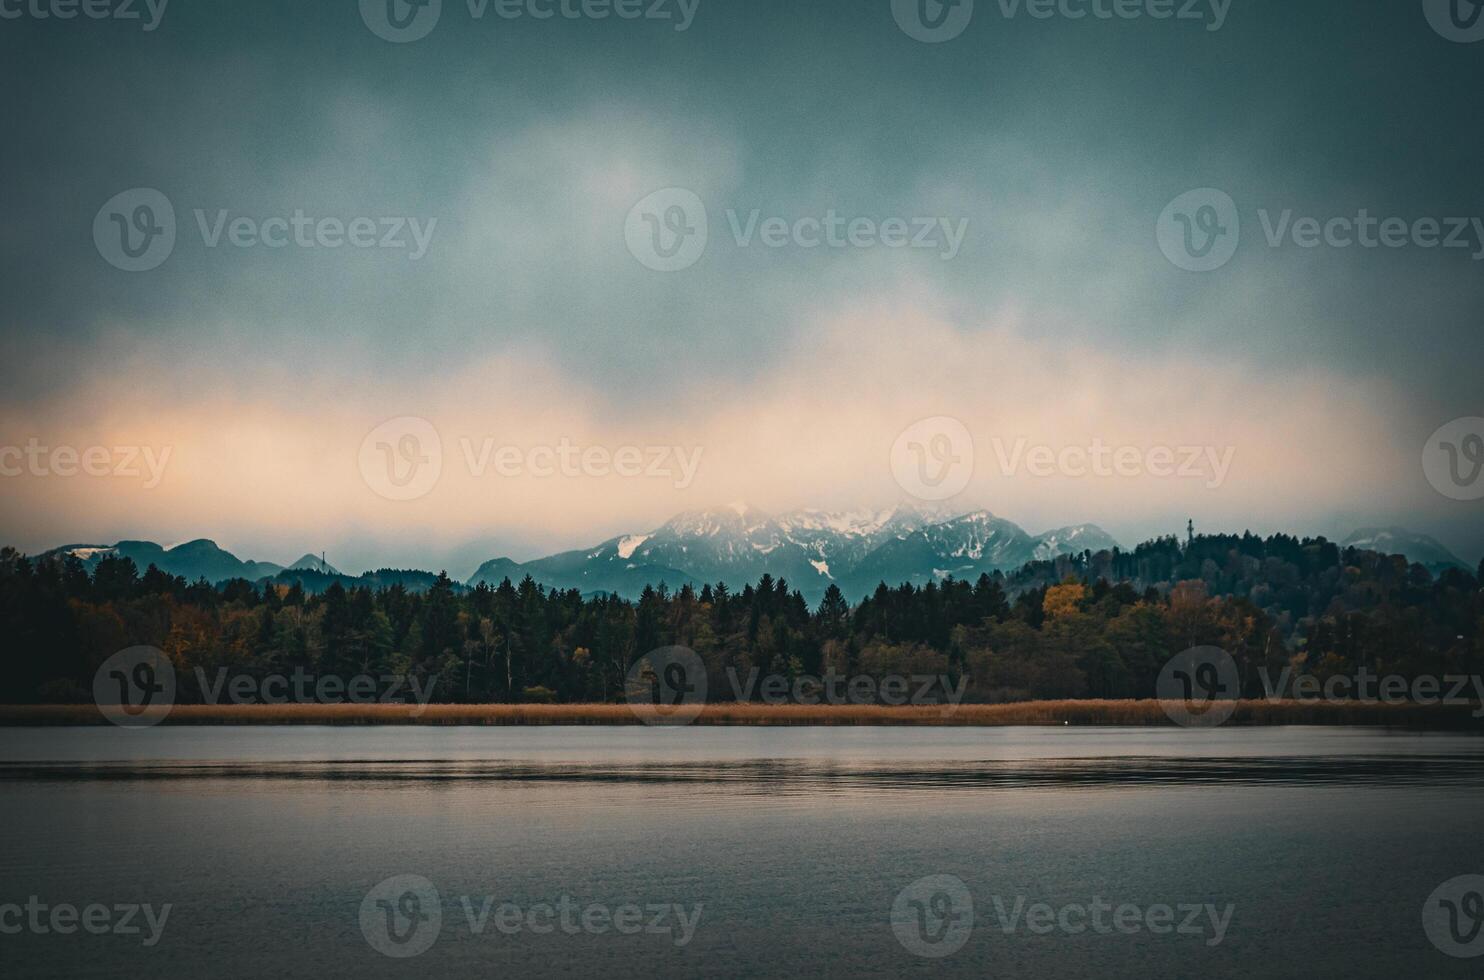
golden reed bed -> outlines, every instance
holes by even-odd
[[[690,723],[701,725],[772,726],[906,725],[927,726],[1034,726],[1051,725],[1164,726],[1173,724],[1157,700],[1063,700],[996,704],[967,704],[956,707],[823,705],[709,704]],[[162,723],[182,725],[629,725],[642,723],[637,710],[623,704],[518,705],[503,704],[433,704],[425,706],[398,704],[296,704],[288,705],[178,705],[171,708]],[[1381,703],[1247,700],[1239,702],[1226,725],[1378,725],[1416,728],[1484,730],[1484,719],[1473,717],[1480,709],[1469,705],[1390,705]],[[0,705],[0,726],[107,724],[94,705]]]

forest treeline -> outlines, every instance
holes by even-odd
[[[1340,547],[1326,540],[1244,534],[1160,538],[1128,551],[1085,553],[966,581],[880,587],[853,608],[833,585],[815,609],[788,582],[768,576],[734,591],[725,584],[647,589],[637,601],[544,588],[530,579],[468,589],[441,575],[424,591],[330,587],[317,596],[274,582],[190,583],[122,558],[103,558],[91,573],[75,558],[39,560],[0,549],[0,627],[5,665],[0,703],[82,703],[91,699],[93,675],[105,658],[132,645],[152,645],[166,652],[184,679],[176,698],[183,703],[202,700],[192,674],[218,674],[405,675],[436,679],[434,702],[603,702],[621,698],[627,669],[644,653],[669,644],[691,647],[707,664],[712,701],[733,696],[726,672],[785,675],[941,675],[963,681],[970,703],[1057,698],[1152,698],[1158,673],[1170,656],[1195,645],[1216,645],[1235,657],[1247,696],[1262,696],[1261,667],[1275,675],[1287,665],[1323,678],[1360,670],[1405,676],[1484,673],[1484,571],[1447,570],[1437,577],[1400,557]]]

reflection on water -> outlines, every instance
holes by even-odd
[[[607,728],[202,728],[162,727],[136,731],[105,728],[0,729],[0,779],[258,779],[406,781],[463,780],[722,784],[737,792],[790,793],[912,788],[1251,784],[1484,785],[1484,737],[1301,727],[1186,731],[1181,729],[703,728],[672,730],[630,726]]]
[[[952,763],[879,765],[826,763],[798,759],[630,764],[523,763],[511,761],[345,760],[332,763],[306,762],[1,763],[0,780],[281,779],[319,781],[427,782],[465,780],[600,783],[714,783],[739,792],[771,794],[972,787],[1100,786],[1237,784],[1484,786],[1484,756],[1439,754],[1407,756],[1177,758],[1165,757],[981,760]]]
[[[1423,903],[1448,879],[1484,870],[1484,738],[1332,729],[837,729],[161,728],[139,731],[99,729],[0,729],[0,905],[12,901],[171,903],[163,939],[151,949],[110,936],[0,935],[6,977],[628,976],[1301,977],[1472,976],[1479,962],[1443,957],[1423,930]],[[995,903],[1088,903],[1097,898],[1148,905],[1197,903],[1234,911],[1220,944],[1180,935],[1005,932]],[[703,909],[692,940],[679,947],[667,937],[476,932],[465,908],[558,901],[564,895],[584,905],[664,904]],[[975,904],[964,946],[941,960],[914,955],[893,929],[893,904],[915,881],[955,877]],[[380,882],[411,874],[435,888],[420,908],[441,911],[442,932],[416,959],[393,960],[367,942],[359,911]]]
[[[641,726],[426,727],[408,726],[167,726],[125,730],[109,726],[0,728],[0,762],[209,761],[283,762],[302,761],[541,761],[592,764],[624,762],[694,762],[767,759],[825,760],[915,764],[951,761],[1155,757],[1185,758],[1408,756],[1421,755],[1484,756],[1484,736],[1466,734],[1313,727],[1230,727],[1202,730],[1174,728],[1077,727],[940,728],[936,727],[716,727],[664,728]]]

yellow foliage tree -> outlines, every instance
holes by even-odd
[[[1057,619],[1078,612],[1080,604],[1086,596],[1086,587],[1081,583],[1071,579],[1059,585],[1048,587],[1043,603],[1043,610],[1048,619]]]

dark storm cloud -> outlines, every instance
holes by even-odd
[[[936,45],[911,39],[881,2],[720,2],[664,5],[669,18],[532,17],[446,0],[426,38],[391,44],[369,29],[356,3],[167,4],[153,30],[126,19],[42,19],[9,0],[24,16],[0,21],[0,75],[6,82],[0,337],[4,405],[30,415],[62,396],[85,404],[89,379],[133,358],[154,365],[138,382],[177,392],[184,406],[210,392],[401,390],[511,350],[537,350],[619,413],[655,410],[676,382],[762,383],[817,317],[860,302],[914,302],[970,333],[1006,319],[1047,343],[1090,346],[1131,363],[1178,353],[1245,367],[1254,377],[1309,370],[1339,385],[1383,382],[1397,400],[1384,408],[1417,445],[1443,420],[1477,413],[1484,265],[1466,249],[1269,246],[1263,219],[1484,216],[1476,87],[1484,44],[1454,44],[1430,28],[1419,4],[1233,2],[1219,20],[1032,17],[1030,6],[980,0],[961,35]],[[772,216],[945,217],[969,228],[952,262],[928,251],[738,247],[726,213]],[[205,245],[214,222],[293,217],[437,222],[423,257],[404,249]],[[639,198],[669,185],[693,189],[709,209],[711,244],[695,267],[667,276],[641,267],[624,247],[624,216]],[[1221,270],[1197,275],[1172,266],[1154,245],[1154,221],[1172,197],[1202,186],[1225,190],[1242,215],[1242,246]],[[167,261],[147,273],[125,273],[102,261],[92,238],[94,216],[109,197],[133,187],[158,188],[175,206],[178,239]],[[1425,518],[1484,550],[1469,510]]]

